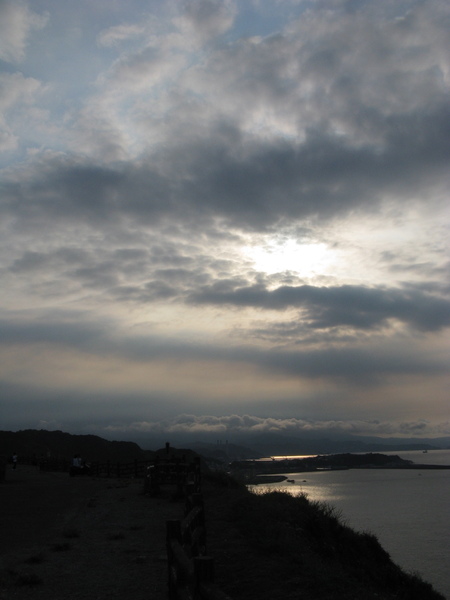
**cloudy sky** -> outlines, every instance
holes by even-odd
[[[447,0],[115,0],[0,0],[0,276],[0,429],[49,428],[132,440],[134,433],[159,430],[261,430],[337,432],[379,435],[449,436],[450,298],[449,294],[450,6]]]

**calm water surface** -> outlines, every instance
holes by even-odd
[[[292,474],[285,474],[290,479],[294,479],[295,483],[269,484],[265,488],[282,488],[294,494],[305,492],[311,500],[325,501],[341,511],[344,521],[354,529],[374,533],[395,562],[405,570],[417,572],[450,600],[450,470],[418,470],[353,469],[344,471],[328,471]],[[391,452],[419,464],[450,464],[450,450],[440,451],[430,451],[426,454],[419,452]]]

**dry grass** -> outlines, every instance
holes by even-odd
[[[63,537],[69,539],[74,539],[79,538],[81,534],[79,530],[74,528],[66,528],[62,533]]]
[[[310,600],[444,600],[442,596],[419,577],[405,573],[393,563],[374,535],[367,532],[359,533],[348,527],[335,507],[318,502],[310,502],[305,495],[295,497],[280,491],[263,494],[251,494],[245,488],[233,487],[222,482],[221,492],[210,491],[211,496],[205,505],[210,507],[207,515],[208,549],[217,562],[216,571],[221,587],[235,600],[272,600],[276,598]]]
[[[24,560],[25,565],[26,564],[33,564],[35,565],[43,563],[46,560],[42,553],[38,553],[40,554],[35,554],[30,556]]]
[[[165,521],[183,518],[183,503],[170,502],[168,497],[150,498],[142,494],[142,481],[119,482],[58,479],[47,475],[35,482],[35,498],[41,497],[42,502],[35,501],[31,507],[25,500],[30,481],[1,491],[10,496],[10,509],[17,507],[16,519],[4,518],[2,526],[12,543],[4,543],[0,564],[0,600],[41,600],[80,599],[87,600],[132,598],[136,600],[167,600],[167,571],[165,544]],[[394,565],[375,537],[368,533],[358,533],[348,528],[333,507],[309,501],[304,495],[297,498],[278,492],[256,496],[223,474],[204,480],[208,552],[215,560],[216,583],[234,600],[389,600],[443,600],[441,596],[419,578],[405,574]],[[18,530],[16,525],[29,516],[29,527]],[[65,507],[60,519],[54,520],[55,510],[61,510]],[[48,510],[50,492],[53,510]],[[58,501],[60,486],[64,493]]]

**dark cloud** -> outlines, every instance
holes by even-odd
[[[4,210],[36,225],[45,225],[44,220],[50,218],[52,223],[67,222],[88,222],[94,225],[100,220],[117,218],[116,200],[121,178],[120,171],[93,165],[91,161],[76,158],[44,157],[30,168],[29,176],[24,180],[22,173],[18,182],[13,180],[5,185],[3,199]]]
[[[310,327],[321,329],[323,328],[347,326],[358,329],[372,329],[385,325],[390,318],[400,321],[420,330],[433,331],[441,329],[450,325],[450,302],[446,299],[416,290],[407,290],[345,285],[336,287],[317,287],[306,285],[295,287],[285,286],[270,290],[262,285],[239,287],[232,281],[224,281],[200,290],[189,297],[191,302],[201,304],[213,304],[252,307],[271,310],[284,310],[288,308],[302,308],[305,312],[304,318]]]
[[[286,7],[205,0],[169,5],[150,3],[144,15],[140,2],[108,8],[86,4],[81,11],[48,2],[48,19],[10,2],[2,3],[6,23],[13,23],[0,51],[7,60],[22,60],[25,76],[16,71],[0,77],[4,131],[0,202],[2,297],[0,348],[9,362],[2,370],[6,388],[18,377],[11,357],[29,352],[23,381],[36,380],[35,399],[45,410],[40,420],[52,421],[45,393],[59,383],[51,374],[54,357],[76,357],[80,375],[79,408],[87,411],[92,386],[81,363],[112,363],[127,383],[145,365],[157,372],[156,362],[190,380],[191,367],[223,382],[223,373],[256,372],[254,386],[243,385],[230,402],[251,407],[261,374],[275,387],[302,386],[300,396],[286,392],[282,410],[276,397],[259,400],[265,411],[296,411],[297,402],[317,399],[319,387],[331,384],[340,399],[350,390],[383,389],[409,407],[412,382],[419,381],[423,398],[442,397],[439,378],[446,371],[444,330],[450,325],[446,204],[449,180],[450,112],[447,87],[449,4],[444,1],[293,3]],[[297,269],[250,259],[249,248],[266,250],[267,261],[288,240],[304,250]],[[149,403],[162,398],[172,412],[183,412],[183,401],[205,415],[206,402],[189,389],[171,401],[163,376]],[[117,394],[109,409],[118,421],[126,419],[127,402]],[[104,372],[97,378],[99,407],[105,406],[109,381]],[[134,397],[133,415],[145,410],[147,382],[142,375],[141,394]],[[314,260],[313,246],[323,245],[332,257],[327,265]],[[23,390],[31,404],[32,389]]]
[[[400,203],[408,201],[411,194],[426,193],[447,181],[450,152],[450,109],[441,108],[432,114],[419,114],[390,118],[386,123],[386,133],[382,144],[354,147],[343,138],[314,131],[303,143],[284,141],[258,141],[257,145],[250,144],[245,154],[211,134],[208,138],[174,147],[162,158],[173,169],[166,175],[158,165],[162,159],[156,156],[137,166],[124,164],[116,168],[107,168],[77,159],[51,160],[39,165],[27,177],[23,172],[19,181],[9,183],[4,194],[3,210],[24,220],[44,224],[50,216],[53,222],[82,223],[89,226],[105,228],[125,217],[151,225],[171,220],[192,224],[193,228],[212,224],[215,218],[221,218],[238,228],[262,230],[288,220],[316,217],[327,218],[345,214],[354,209],[374,210],[385,196],[395,196]]]
[[[26,251],[21,258],[16,259],[10,267],[11,272],[16,273],[34,271],[41,268],[46,266],[48,262],[48,258],[46,254],[32,251]]]
[[[173,393],[169,395],[161,391],[157,392],[149,391],[140,394],[129,391],[125,394],[113,390],[101,391],[82,389],[55,389],[51,387],[39,386],[16,385],[0,380],[0,393],[3,399],[2,404],[2,429],[12,430],[34,428],[54,429],[47,424],[58,423],[58,429],[75,433],[90,433],[95,432],[99,435],[103,435],[107,428],[119,428],[120,424],[139,421],[145,414],[147,418],[164,419],[171,414],[183,411],[184,400]],[[192,398],[193,406],[196,399]]]
[[[420,350],[412,351],[407,342],[395,343],[392,339],[388,345],[371,344],[361,345],[362,341],[353,339],[349,344],[339,344],[307,347],[291,350],[275,347],[266,349],[248,344],[221,345],[198,341],[184,341],[174,338],[143,332],[139,335],[132,335],[120,329],[112,322],[105,319],[101,322],[90,322],[81,315],[71,317],[34,320],[24,318],[0,322],[1,344],[4,348],[32,344],[44,344],[48,347],[62,351],[66,348],[77,349],[94,358],[117,358],[140,363],[150,363],[154,361],[168,361],[199,363],[227,363],[231,365],[251,365],[269,373],[280,373],[295,377],[316,379],[320,378],[352,382],[359,385],[378,384],[383,377],[397,375],[427,375],[445,373],[447,366],[446,361],[421,355]]]
[[[260,365],[275,371],[283,372],[295,376],[315,379],[327,378],[337,381],[345,381],[362,386],[371,385],[379,385],[387,377],[403,375],[413,376],[419,374],[423,377],[429,375],[436,375],[445,373],[447,368],[444,362],[435,361],[409,352],[406,347],[393,351],[389,348],[375,349],[368,347],[363,348],[356,345],[352,347],[334,347],[317,350],[311,349],[304,351],[269,351],[261,356]]]
[[[104,326],[90,322],[82,321],[81,314],[77,320],[73,318],[59,319],[50,317],[38,319],[34,319],[30,317],[16,315],[16,319],[12,317],[8,320],[0,319],[0,333],[1,345],[28,344],[26,343],[37,344],[41,343],[77,347],[87,347],[95,340],[101,339],[105,331]]]

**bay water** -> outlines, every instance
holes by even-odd
[[[438,591],[450,600],[450,470],[437,470],[415,469],[411,470],[391,469],[351,469],[339,471],[322,471],[285,474],[292,482],[257,485],[257,489],[281,489],[295,495],[305,492],[310,500],[323,501],[333,506],[339,511],[344,522],[357,531],[368,531],[375,534],[383,547],[403,570],[418,574]],[[387,452],[383,454],[396,454],[417,464],[433,464],[450,465],[450,450],[432,450],[427,453],[417,452]]]

